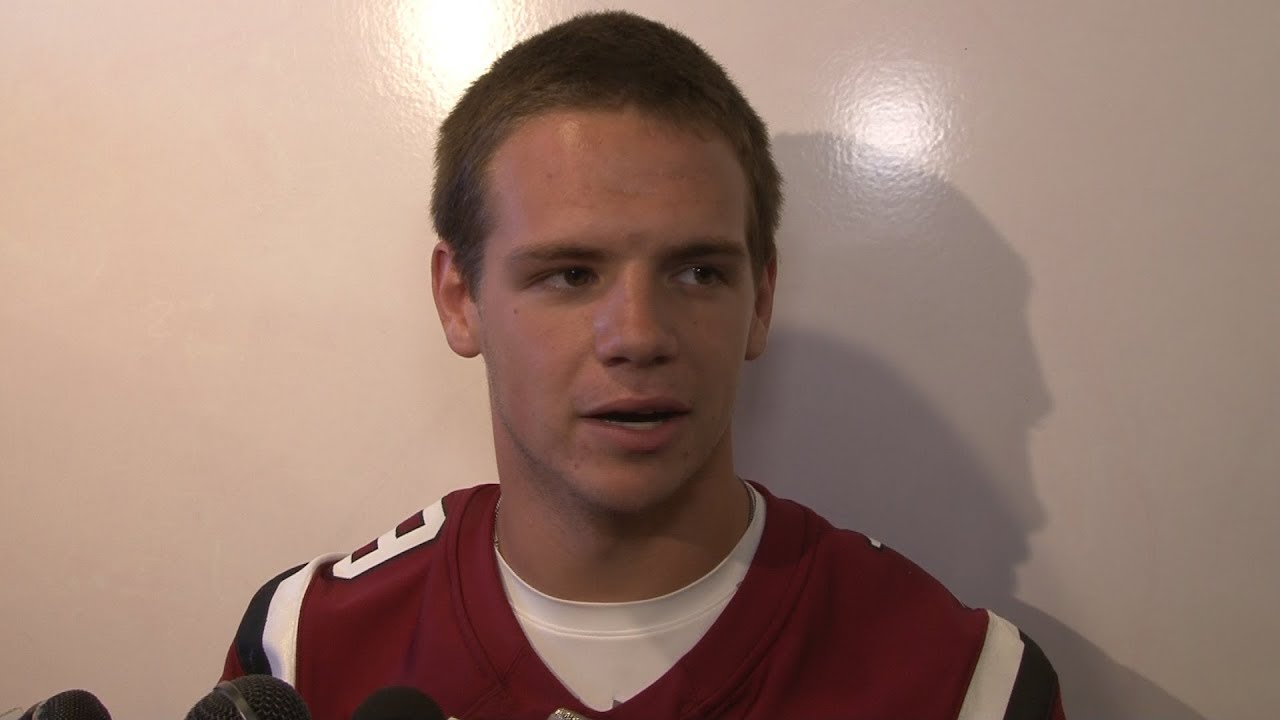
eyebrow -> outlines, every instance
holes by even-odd
[[[721,257],[731,259],[745,259],[747,255],[747,250],[744,243],[740,243],[721,238],[698,238],[674,248],[662,255],[669,262],[675,262],[714,257]]]
[[[601,261],[607,257],[607,253],[602,250],[571,242],[556,242],[521,249],[514,252],[506,258],[506,265],[515,266],[527,264],[548,264],[566,261],[581,261],[586,262]]]
[[[569,261],[574,262],[599,262],[607,259],[611,253],[595,247],[571,241],[549,243],[521,249],[508,256],[506,263],[509,267],[527,264],[546,264]],[[701,237],[692,239],[662,253],[662,261],[672,263],[710,257],[746,258],[747,252],[744,244],[717,237]]]

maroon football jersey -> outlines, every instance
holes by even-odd
[[[766,524],[754,561],[735,595],[703,638],[664,675],[631,699],[608,711],[589,710],[562,686],[528,643],[505,597],[492,545],[498,485],[486,485],[454,492],[351,555],[323,557],[283,573],[265,585],[251,600],[226,660],[224,680],[248,673],[270,673],[295,685],[317,720],[349,720],[354,709],[375,690],[395,684],[417,687],[434,699],[449,716],[465,720],[540,720],[581,717],[593,720],[837,718],[876,720],[1043,720],[1063,718],[1056,675],[1038,647],[1012,625],[988,611],[965,607],[934,579],[898,553],[855,532],[837,529],[809,509],[759,489],[767,504]]]

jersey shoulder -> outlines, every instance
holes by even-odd
[[[846,611],[859,615],[863,642],[880,643],[885,658],[908,648],[924,649],[937,660],[949,655],[962,664],[958,679],[957,720],[977,720],[994,717],[1009,720],[1048,720],[1063,717],[1058,676],[1039,645],[1014,624],[989,609],[969,607],[956,598],[940,581],[898,551],[860,532],[836,528],[823,521],[818,553],[825,556],[818,564],[820,574],[837,587],[839,595],[850,600]],[[900,659],[917,658],[921,657],[913,651]]]
[[[441,564],[441,541],[451,530],[450,509],[462,506],[478,488],[470,488],[450,493],[433,504],[413,514],[372,541],[347,554],[325,554],[280,573],[261,586],[250,601],[239,624],[224,669],[224,679],[243,674],[270,674],[296,685],[300,628],[323,628],[339,617],[345,626],[359,625],[366,615],[382,617],[388,610],[388,601],[406,606],[424,577]],[[304,612],[308,619],[324,618],[326,622],[303,622]]]

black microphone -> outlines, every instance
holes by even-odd
[[[186,716],[186,720],[310,720],[310,713],[297,691],[287,683],[269,675],[246,675],[231,681],[221,682],[192,708]]]
[[[110,720],[110,714],[98,698],[90,692],[80,689],[74,689],[61,692],[33,706],[20,716],[19,720]]]
[[[392,686],[375,691],[359,705],[352,715],[352,720],[446,720],[443,712],[435,702],[425,694],[415,688],[403,686]]]

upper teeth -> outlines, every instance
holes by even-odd
[[[638,412],[614,412],[605,414],[602,418],[605,422],[633,427],[655,427],[669,417],[670,413],[659,411],[640,411]]]
[[[637,422],[643,422],[664,419],[672,413],[661,411],[617,411],[603,414],[604,419],[609,420]]]
[[[619,419],[612,419],[606,418],[605,422],[613,424],[636,426],[655,426],[661,424],[662,419],[643,420]]]

